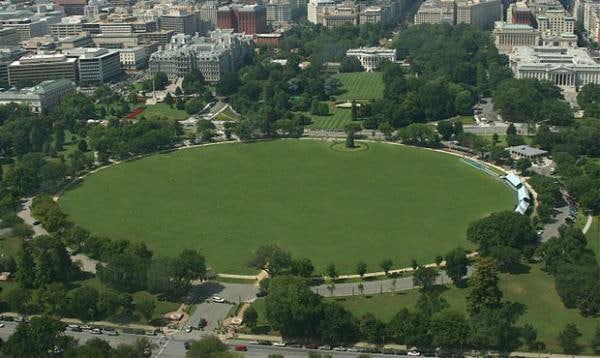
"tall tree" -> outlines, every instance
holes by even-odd
[[[476,264],[474,273],[469,280],[469,284],[471,290],[467,297],[467,308],[470,314],[474,314],[480,312],[483,308],[494,309],[500,306],[502,297],[502,293],[498,287],[499,279],[497,265],[493,259],[487,258],[481,258]]]
[[[3,346],[2,350],[6,355],[14,358],[47,357],[55,357],[55,351],[63,352],[72,348],[75,344],[74,339],[64,334],[66,326],[65,324],[55,319],[45,316],[40,317],[33,317],[29,323],[22,323],[18,325],[15,331],[9,338]]]
[[[568,323],[559,334],[559,343],[561,347],[566,354],[577,354],[581,351],[581,347],[577,340],[582,336],[576,325],[572,323]]]
[[[285,251],[276,244],[262,245],[255,251],[254,256],[250,263],[251,266],[258,269],[262,269],[269,273],[272,277],[289,268],[291,264],[291,256],[289,252]]]
[[[447,274],[453,281],[455,285],[459,285],[462,281],[462,279],[467,273],[467,267],[469,263],[465,250],[459,247],[451,251],[445,256],[446,266],[446,270]]]
[[[269,286],[269,294],[266,298],[266,317],[273,328],[281,332],[284,337],[315,337],[317,332],[318,325],[321,320],[322,314],[321,298],[311,290],[305,279],[293,276],[280,276],[272,279]]]

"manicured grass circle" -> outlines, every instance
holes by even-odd
[[[491,212],[513,208],[514,196],[505,185],[486,174],[463,163],[456,157],[422,149],[386,144],[369,143],[369,150],[350,153],[332,151],[328,142],[308,140],[286,140],[246,144],[226,144],[176,151],[118,165],[89,176],[81,186],[66,193],[58,202],[71,219],[96,234],[117,239],[144,240],[156,255],[176,255],[184,248],[194,248],[203,251],[210,266],[222,273],[256,273],[247,264],[255,248],[262,244],[275,243],[290,251],[294,257],[309,257],[320,272],[330,262],[334,262],[341,273],[353,273],[357,262],[366,262],[370,271],[378,271],[381,259],[392,258],[396,267],[407,267],[412,257],[425,264],[458,245],[472,247],[464,238],[468,223]]]

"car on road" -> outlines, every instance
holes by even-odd
[[[278,347],[284,347],[286,346],[286,342],[273,342],[273,344],[271,345]]]
[[[218,296],[213,296],[212,298],[211,296],[211,301],[217,303],[224,303],[225,301],[224,299]]]
[[[316,344],[314,344],[310,343],[303,346],[307,349],[317,349],[320,347]]]
[[[349,350],[347,348],[342,346],[337,346],[339,347],[334,347],[333,350],[336,351],[345,351]]]
[[[40,225],[40,221],[37,220],[33,222],[34,227],[35,226]]]
[[[0,323],[0,328],[2,328],[6,325],[4,323]]]
[[[244,351],[244,352],[248,350],[247,346],[245,345],[240,345],[242,344],[238,345],[237,345],[234,347],[235,351]]]
[[[156,336],[156,331],[152,330],[149,330],[145,332],[145,335],[150,336]]]
[[[92,327],[88,325],[84,325],[80,327],[82,330],[91,330],[92,328]]]
[[[108,331],[107,332],[108,336],[117,336],[119,335],[118,331],[114,330],[110,330]]]
[[[82,331],[81,327],[77,326],[73,327],[72,327],[69,329],[73,332],[82,332],[83,330]]]
[[[332,349],[330,345],[322,345],[321,347],[320,345],[318,349],[321,350],[330,350]]]
[[[193,331],[193,327],[191,326],[187,326],[185,329],[185,330],[187,333],[191,333]]]
[[[406,353],[408,354],[406,355],[411,356],[421,356],[421,353],[420,352],[415,350],[412,350]]]
[[[95,328],[90,331],[91,334],[100,335],[102,334],[102,330],[98,328]]]

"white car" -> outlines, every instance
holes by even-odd
[[[225,301],[224,299],[218,296],[213,296],[212,298],[211,296],[211,301],[217,303],[224,303]]]
[[[273,342],[273,344],[271,345],[279,347],[284,347],[286,346],[286,342]]]
[[[187,326],[185,329],[185,330],[187,333],[191,333],[193,330],[194,329],[190,326]]]
[[[4,323],[0,323],[0,328],[3,328],[5,326]]]
[[[420,352],[413,350],[406,353],[408,354],[406,355],[411,356],[420,356],[421,354]]]

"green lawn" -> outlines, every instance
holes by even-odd
[[[0,256],[4,257],[4,256],[8,257],[11,256],[16,259],[17,255],[21,248],[24,239],[17,237],[10,235],[12,234],[8,234],[0,237]]]
[[[351,113],[351,109],[347,109],[337,108],[333,102],[329,102],[330,114],[326,116],[321,116],[315,115],[308,113],[303,113],[312,119],[313,124],[309,125],[309,128],[314,129],[339,129],[344,128],[344,126],[352,121]]]
[[[587,347],[585,353],[591,353],[588,345],[599,319],[582,317],[577,310],[565,308],[556,291],[553,278],[534,266],[529,273],[517,275],[502,274],[500,284],[506,300],[521,303],[527,306],[527,311],[520,319],[519,324],[530,323],[537,329],[539,339],[546,343],[548,349],[554,352],[561,352],[557,339],[559,333],[567,323],[575,323],[583,335],[579,342]],[[335,299],[358,317],[369,311],[384,321],[390,320],[396,312],[403,308],[413,308],[417,300],[418,290],[412,290],[394,294],[389,293],[363,297],[359,296]],[[451,308],[457,310],[465,312],[466,295],[469,290],[451,287],[443,293]]]
[[[143,116],[147,119],[151,119],[154,117],[158,117],[162,118],[165,117],[169,119],[182,120],[186,119],[190,116],[183,110],[179,110],[166,104],[162,103],[158,103],[154,105],[148,105],[142,113],[137,117]]]
[[[369,150],[351,153],[331,151],[329,143],[310,140],[287,140],[247,144],[227,144],[176,151],[122,164],[87,177],[83,185],[66,193],[58,202],[71,219],[96,234],[117,239],[144,240],[157,255],[175,255],[185,248],[200,249],[212,267],[222,273],[255,273],[247,264],[253,251],[262,244],[277,243],[297,257],[309,257],[319,273],[330,261],[336,264],[340,273],[353,273],[357,262],[363,259],[373,271],[383,258],[392,258],[398,267],[408,267],[412,258],[422,262],[432,262],[436,255],[442,254],[459,245],[472,248],[465,238],[466,227],[471,221],[496,211],[514,208],[513,192],[499,181],[451,156],[427,150],[394,145],[369,143]]]
[[[241,117],[237,114],[228,106],[228,107],[217,115],[214,119],[218,121],[239,121]]]
[[[597,260],[600,262],[600,217],[596,216],[593,220],[593,222],[586,235],[590,248],[595,252]]]
[[[359,72],[355,73],[343,73],[337,74],[333,77],[339,78],[342,83],[343,87],[342,86],[343,93],[335,96],[337,100],[369,100],[382,98],[383,94],[384,86],[382,79],[382,74],[378,72]]]

